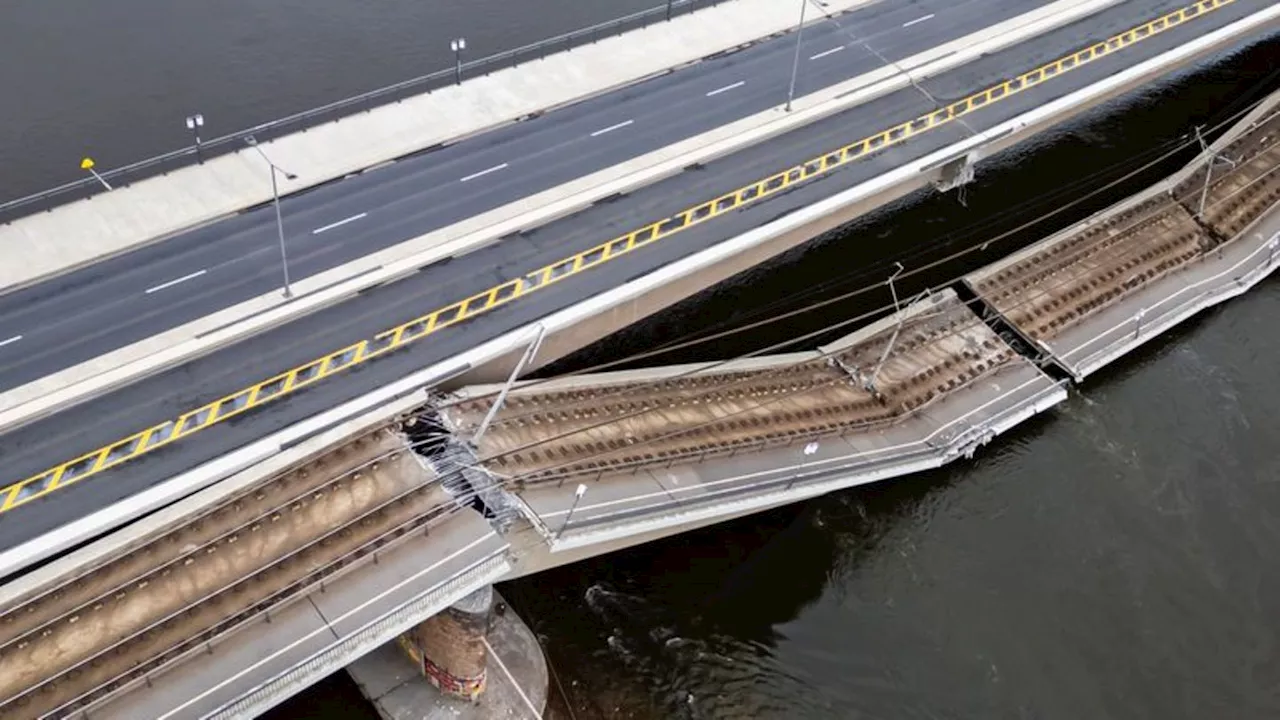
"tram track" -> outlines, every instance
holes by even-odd
[[[125,557],[52,592],[6,610],[0,629],[0,712],[6,717],[58,717],[88,705],[124,687],[246,621],[289,602],[412,533],[451,516],[464,506],[446,494],[397,433],[386,427],[223,504],[193,522],[163,535]]]
[[[875,428],[899,421],[944,396],[995,371],[1014,358],[1016,354],[961,302],[955,299],[907,319],[899,329],[891,325],[868,338],[810,360],[784,355],[768,363],[753,362],[746,367],[604,388],[581,387],[524,394],[514,391],[480,443],[478,458],[496,474],[511,478],[515,489],[583,475],[601,475],[684,458],[705,458],[774,443]],[[489,399],[463,400],[441,409],[442,417],[450,431],[465,438],[475,431],[489,406]],[[874,392],[866,383],[874,374]]]
[[[1270,115],[1215,155],[1235,163],[1232,168],[1207,175],[1219,159],[1194,172],[1167,193],[1159,194],[1025,255],[979,281],[973,289],[1033,341],[1047,341],[1153,283],[1191,265],[1223,245],[1236,239],[1249,225],[1280,200],[1280,114]]]

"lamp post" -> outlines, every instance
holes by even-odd
[[[809,0],[801,0],[800,17],[797,25],[795,50],[794,55],[793,64],[787,100],[785,107],[786,113],[791,111],[795,92],[801,49],[802,34],[806,11]]]
[[[462,52],[466,47],[466,41],[464,37],[451,40],[450,46],[455,55],[455,75],[456,83],[460,85],[462,80],[461,76],[462,66]]]
[[[258,145],[255,137],[251,135],[245,138],[246,144],[256,150],[259,154],[270,167],[274,206],[276,215],[279,244],[281,254],[284,283],[283,296],[290,299],[293,295],[290,282],[287,253],[284,234],[276,174],[280,173],[290,180],[297,179],[296,175],[288,172],[275,165]]]
[[[673,0],[667,0],[666,5],[666,20],[668,21],[672,20]]]
[[[104,186],[109,191],[113,189],[111,185],[94,169],[95,164],[91,157],[84,157],[80,165],[81,169],[86,170]]]
[[[798,473],[793,476],[786,486],[787,491],[791,488],[804,472],[806,466],[809,458],[815,454],[820,449],[820,443],[816,441],[812,441],[805,445],[802,451],[803,455],[799,468]]]
[[[203,162],[201,147],[200,129],[204,126],[204,119],[202,115],[198,113],[185,118],[186,126],[193,134],[195,150],[198,163],[202,164]]]
[[[558,540],[567,527],[576,508],[587,490],[586,484],[579,484],[576,489],[573,502],[560,529],[555,536],[555,540]]]

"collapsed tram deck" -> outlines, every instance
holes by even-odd
[[[635,523],[687,522],[691,515],[725,512],[726,503],[775,504],[944,464],[1067,396],[1060,384],[1015,352],[949,289],[925,298],[899,313],[815,351],[736,361],[604,374],[517,385],[478,442],[474,436],[494,400],[497,386],[468,387],[441,402],[442,425],[456,438],[475,447],[476,458],[517,496],[528,516],[550,539],[577,544],[605,533],[635,533]],[[592,495],[571,509],[576,483],[586,483]]]
[[[1246,290],[1274,270],[1280,234],[1280,215],[1274,211],[1280,194],[1280,101],[1275,99],[1260,108],[1183,171],[1139,195],[1005,259],[965,277],[964,282],[1015,329],[1079,381],[1191,315]]]

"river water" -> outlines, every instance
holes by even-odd
[[[1280,354],[1280,279],[1203,315],[1073,390],[1070,400],[951,468],[833,495],[507,584],[501,589],[543,639],[555,673],[551,717],[579,720],[606,718],[1264,718],[1280,716],[1280,428],[1274,358]],[[181,117],[196,107],[230,129],[445,65],[447,40],[456,33],[497,50],[645,6],[644,0],[524,0],[520,3],[385,0],[379,4],[320,2],[190,4],[143,0],[15,0],[0,24],[0,84],[7,101],[0,136],[0,196],[11,197],[63,179],[86,148],[110,147],[119,163],[183,143]],[[1185,153],[1073,205],[1166,149],[1196,125],[1216,124],[1280,84],[1280,39],[1272,39],[1104,108],[983,170],[963,195],[916,197],[700,296],[559,365],[562,370],[622,358],[665,344],[724,331],[840,296],[884,277],[895,259],[910,270],[1059,210],[1053,217],[900,284],[902,293],[971,269],[1131,193],[1187,160]],[[646,362],[722,358],[780,343],[879,307],[886,298],[866,292],[778,322],[708,341]],[[341,672],[272,712],[269,718],[375,718]]]

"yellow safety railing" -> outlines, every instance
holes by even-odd
[[[442,308],[219,399],[21,481],[0,489],[0,512],[4,512],[198,432],[456,324],[517,300],[522,296],[598,266],[725,213],[755,203],[788,188],[878,152],[1029,89],[1230,4],[1236,0],[1200,0],[931,112],[844,146],[676,214]]]

